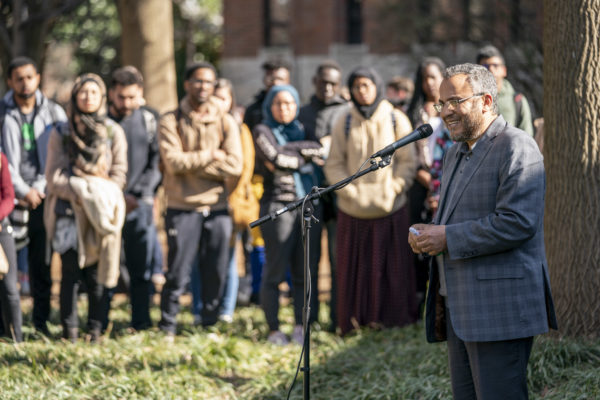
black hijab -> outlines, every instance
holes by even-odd
[[[348,79],[348,87],[350,91],[351,100],[361,115],[368,119],[374,114],[380,102],[384,99],[383,92],[383,82],[380,76],[373,68],[360,66],[353,70]],[[369,105],[362,105],[357,102],[353,94],[352,88],[355,80],[361,77],[369,78],[376,86],[376,97],[373,103]]]

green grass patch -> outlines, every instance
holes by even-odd
[[[29,326],[24,327],[26,342],[17,346],[9,343],[0,343],[0,399],[278,399],[285,399],[300,355],[300,345],[279,347],[266,343],[267,329],[262,311],[255,307],[237,309],[233,324],[222,323],[207,329],[193,327],[190,311],[184,308],[180,314],[180,329],[174,343],[168,343],[163,334],[155,330],[132,334],[127,331],[129,316],[128,303],[122,302],[111,311],[112,326],[101,344],[91,344],[81,341],[74,345],[58,339],[48,340],[36,337]],[[316,326],[311,336],[311,399],[451,399],[445,344],[426,344],[422,323],[400,329],[376,330],[364,329],[344,338],[326,332]],[[531,399],[600,399],[600,341],[580,341],[540,337],[535,340],[528,372]],[[282,307],[283,332],[290,334],[294,326],[291,307]],[[50,330],[57,338],[61,336],[58,315],[54,309]],[[302,399],[302,372],[290,398]],[[153,321],[159,320],[159,311],[155,306],[152,311]],[[323,306],[320,315],[326,320],[327,311]]]

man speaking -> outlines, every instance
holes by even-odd
[[[532,138],[506,122],[497,112],[497,87],[493,75],[481,65],[463,64],[447,68],[440,89],[440,102],[436,106],[456,143],[447,153],[444,160],[440,206],[433,225],[417,224],[410,228],[409,242],[414,252],[438,256],[439,267],[431,270],[426,316],[427,339],[431,342],[447,340],[452,388],[454,399],[527,399],[526,370],[534,336],[557,328],[545,255],[543,228],[545,181],[543,158]]]

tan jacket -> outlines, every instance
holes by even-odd
[[[218,105],[218,99],[212,98],[202,105],[199,111],[192,110],[187,96],[181,101],[179,109],[161,116],[158,140],[163,168],[163,184],[167,198],[167,207],[185,210],[210,211],[227,209],[227,195],[224,183],[225,178],[239,176],[242,170],[242,151],[238,126],[232,116],[221,112]],[[219,161],[213,159],[213,152],[217,149],[221,149],[227,154],[225,160]]]
[[[61,198],[70,202],[72,206],[78,226],[91,224],[75,192],[69,182],[70,177],[69,168],[69,160],[65,143],[65,135],[54,129],[50,136],[48,147],[48,153],[45,172],[47,183],[47,195],[44,205],[44,223],[46,228],[48,243],[51,243],[54,236],[56,221],[55,210],[57,199]],[[78,251],[78,259],[80,267],[88,266],[98,262],[99,266],[99,277],[106,276],[106,281],[101,283],[110,285],[118,275],[118,259],[115,272],[115,261],[113,255],[120,250],[120,239],[111,241],[113,248],[107,248],[103,247],[101,238],[97,235],[86,235],[86,238],[78,238],[81,245]],[[109,167],[109,179],[121,189],[125,187],[127,168],[127,141],[121,126],[108,118],[105,123],[110,127],[111,145],[110,151],[107,155],[107,163]],[[111,272],[104,270],[100,271],[101,267],[110,268]]]
[[[370,119],[366,119],[353,107],[347,112],[340,114],[333,127],[331,149],[324,170],[326,176],[329,182],[334,183],[354,174],[368,157],[411,132],[412,128],[406,115],[395,109],[387,100],[383,100]],[[416,170],[415,150],[412,144],[395,150],[391,165],[360,177],[337,192],[339,209],[345,213],[356,218],[374,219],[386,216],[398,210],[405,204],[407,199],[406,192],[412,183]],[[347,114],[351,113],[350,126],[346,135]],[[393,129],[391,113],[394,112],[396,123],[396,133]]]

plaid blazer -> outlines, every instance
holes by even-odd
[[[545,182],[543,158],[534,140],[524,132],[506,123],[502,116],[497,116],[471,152],[466,143],[457,143],[448,150],[444,160],[440,205],[434,224],[446,225],[447,252],[443,255],[447,292],[446,299],[439,295],[439,277],[437,267],[430,270],[430,288],[427,300],[426,322],[428,342],[446,340],[445,324],[446,306],[450,311],[452,325],[458,337],[465,341],[497,341],[527,337],[547,332],[549,328],[558,329],[551,294],[544,246],[543,225]]]

